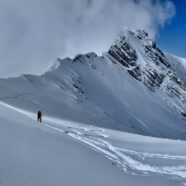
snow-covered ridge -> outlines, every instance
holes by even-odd
[[[26,75],[17,78],[3,79],[0,80],[1,91],[0,92],[0,100],[9,104],[34,113],[38,110],[42,110],[47,115],[92,125],[146,135],[160,137],[178,139],[186,139],[186,128],[185,115],[186,111],[185,102],[185,87],[184,82],[178,72],[173,67],[168,58],[161,50],[156,47],[156,43],[150,39],[145,31],[139,30],[134,32],[129,30],[121,33],[116,41],[106,53],[102,56],[98,56],[94,53],[82,54],[77,55],[74,59],[67,58],[63,59],[57,59],[54,65],[44,74],[40,76]]]
[[[74,57],[74,59],[68,58],[69,57],[62,59],[58,58],[54,64],[51,68],[50,70],[52,71],[57,69],[62,68],[63,64],[66,63],[80,63],[89,65],[93,67],[92,59],[93,61],[93,59],[98,57],[96,53],[92,52],[86,54],[85,55],[83,54],[79,54]]]

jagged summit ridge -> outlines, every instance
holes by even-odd
[[[138,30],[134,31],[128,30],[127,30],[120,32],[116,41],[111,46],[109,50],[109,53],[114,55],[118,57],[116,58],[121,61],[124,65],[128,66],[127,62],[132,64],[133,66],[137,65],[141,66],[145,64],[146,66],[146,63],[144,63],[144,60],[137,60],[141,57],[149,57],[153,60],[150,61],[156,63],[156,65],[160,65],[162,64],[168,67],[170,67],[170,65],[167,61],[164,54],[163,53],[156,45],[155,41],[148,37],[148,33],[143,30]],[[142,53],[145,56],[141,56]],[[133,63],[130,62],[134,61],[133,62]]]

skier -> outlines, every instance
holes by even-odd
[[[42,113],[43,112],[39,111],[37,113],[37,120],[38,122],[42,122]]]

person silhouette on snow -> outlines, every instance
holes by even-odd
[[[42,122],[42,113],[43,112],[39,111],[37,113],[37,120],[38,122]]]

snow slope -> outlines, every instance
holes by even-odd
[[[79,186],[94,185],[98,186],[109,185],[117,185],[140,186],[138,185],[180,186],[186,184],[186,152],[185,148],[186,142],[154,138],[105,129],[73,122],[47,117],[41,125],[37,123],[34,114],[23,111],[3,103],[0,103],[0,117],[1,121],[0,128],[0,186],[20,186],[25,185],[29,186],[38,185],[43,186],[52,185]]]

